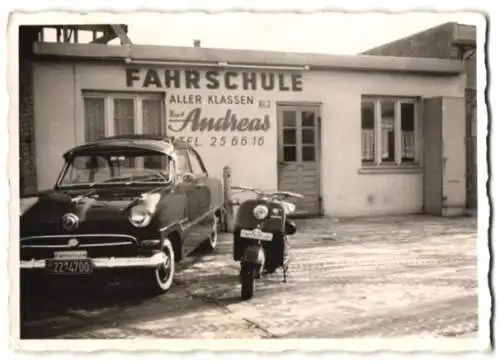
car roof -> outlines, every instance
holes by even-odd
[[[171,156],[174,153],[175,149],[186,148],[191,148],[191,146],[185,141],[172,137],[154,135],[134,134],[129,135],[123,135],[103,138],[90,142],[73,147],[64,153],[64,159],[75,154],[88,153],[98,153],[99,151],[123,149],[137,149],[159,153]]]

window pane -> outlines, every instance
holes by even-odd
[[[296,130],[295,128],[291,129],[291,128],[289,129],[284,129],[283,134],[283,143],[286,144],[296,144]]]
[[[401,106],[401,127],[403,131],[414,132],[415,105],[414,103],[402,103]]]
[[[375,124],[375,103],[370,101],[362,101],[362,119],[361,123],[362,125],[361,140],[362,158],[362,162],[375,162],[375,130],[374,132]]]
[[[283,126],[286,127],[296,127],[296,112],[294,111],[283,111]]]
[[[315,136],[314,129],[303,129],[302,132],[302,143],[307,144],[314,144],[315,142]]]
[[[304,162],[309,161],[315,161],[315,147],[311,146],[304,146],[302,149],[302,159]]]
[[[190,162],[192,170],[192,173],[199,176],[203,174],[204,173],[199,161],[199,160],[195,154],[191,151],[189,151]]]
[[[314,127],[314,121],[315,113],[313,112],[308,111],[304,111],[301,113],[302,121],[302,126],[309,127]]]
[[[114,98],[114,135],[125,135],[134,134],[134,100],[131,98],[122,98],[124,99]],[[133,168],[135,160],[131,158],[126,160],[123,164],[124,167]]]
[[[164,121],[162,117],[163,113],[162,108],[163,104],[160,99],[142,99],[142,118],[143,132],[144,134],[159,135],[164,135],[165,132]],[[152,156],[144,159],[144,166],[147,168],[162,169],[166,169],[166,160],[160,156]]]
[[[415,161],[415,131],[414,133],[415,125],[415,103],[401,103],[401,132],[402,162],[411,162]]]
[[[382,161],[387,162],[395,162],[395,118],[394,101],[381,101],[381,118],[382,138],[381,142],[382,148]]]
[[[92,183],[106,180],[112,177],[108,162],[102,156],[76,156],[63,176],[61,183],[64,184]]]
[[[375,134],[374,130],[362,130],[362,161],[365,162],[374,162],[375,160]]]
[[[407,132],[403,131],[402,134],[402,139],[401,143],[402,147],[402,155],[401,157],[403,162],[411,162],[415,161],[415,153],[414,132]]]
[[[98,98],[84,97],[84,114],[85,134],[85,138],[86,142],[94,141],[105,136],[104,124],[105,116],[105,103],[104,98]]]
[[[363,130],[370,129],[374,129],[375,125],[375,111],[374,102],[364,101],[362,103],[362,128]]]
[[[296,160],[296,147],[294,146],[285,146],[284,149],[284,161],[287,162],[295,162]]]
[[[115,135],[125,135],[134,133],[134,100],[130,98],[119,99],[117,97],[114,101],[114,127]]]
[[[186,173],[192,173],[191,170],[189,163],[188,156],[186,151],[179,151],[176,165],[176,174],[180,175],[181,176],[185,174]]]
[[[144,99],[142,102],[142,106],[143,130],[145,134],[162,135],[165,133],[164,122],[162,119],[163,111],[162,113],[162,108],[163,102],[159,99]]]

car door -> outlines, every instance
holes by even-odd
[[[178,193],[182,193],[186,196],[187,202],[187,220],[183,225],[184,233],[183,250],[186,255],[192,252],[196,247],[203,233],[200,229],[200,226],[198,221],[203,212],[200,209],[198,187],[197,179],[193,173],[191,166],[187,148],[182,148],[177,150],[176,176],[179,181],[176,187]]]
[[[189,160],[195,183],[195,188],[194,192],[197,205],[198,217],[196,222],[199,226],[197,227],[201,234],[200,238],[200,242],[210,235],[213,228],[213,222],[214,224],[212,209],[212,200],[210,184],[210,178],[209,178],[203,163],[201,159],[194,149],[188,149]]]

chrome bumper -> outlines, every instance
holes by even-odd
[[[162,253],[157,253],[149,257],[116,258],[113,257],[109,258],[92,258],[91,260],[93,265],[95,269],[122,268],[128,268],[126,267],[135,268],[142,268],[140,267],[146,268],[150,267],[153,268],[157,266],[163,262],[163,258]],[[44,269],[46,260],[37,260],[33,259],[28,261],[20,261],[20,269]]]

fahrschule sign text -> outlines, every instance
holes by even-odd
[[[134,87],[176,89],[199,89],[218,90],[239,91],[243,90],[248,91],[268,91],[291,92],[301,92],[303,84],[302,81],[302,74],[291,72],[262,72],[246,71],[242,72],[230,71],[219,71],[179,70],[152,68],[141,69],[137,68],[126,68],[126,86],[130,88]]]

